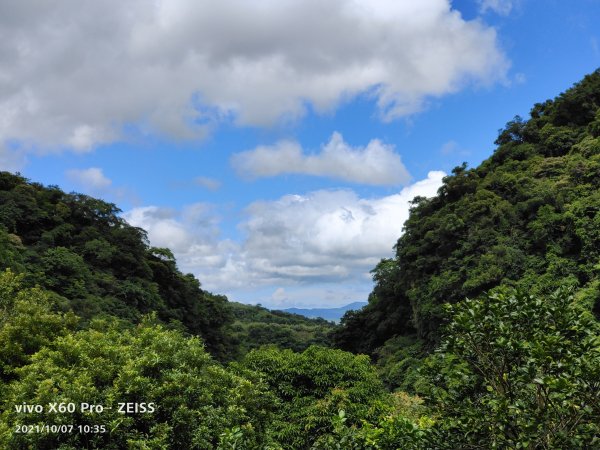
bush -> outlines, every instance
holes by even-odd
[[[600,336],[598,324],[587,308],[576,302],[570,288],[562,288],[545,298],[514,290],[498,290],[478,300],[467,300],[448,308],[454,317],[446,330],[446,337],[439,351],[428,359],[423,369],[428,381],[420,386],[422,392],[434,401],[438,414],[444,418],[436,426],[439,448],[518,448],[537,449],[560,448],[599,448],[600,406],[598,399],[600,384]]]

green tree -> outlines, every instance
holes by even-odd
[[[23,259],[24,247],[19,237],[16,235],[8,233],[0,226],[0,268],[10,268],[17,271],[21,271],[24,270]]]
[[[340,409],[345,410],[350,421],[348,425],[359,424],[362,419],[373,420],[389,410],[388,397],[368,357],[364,355],[357,356],[347,352],[312,346],[301,353],[295,353],[290,350],[281,350],[274,347],[266,347],[248,352],[241,364],[233,364],[234,368],[246,376],[264,380],[278,399],[275,415],[270,425],[270,433],[273,439],[286,449],[307,449],[321,436],[333,432],[335,419]]]
[[[571,288],[563,288],[546,297],[535,296],[519,290],[500,289],[480,299],[464,301],[448,308],[453,318],[446,330],[445,340],[439,350],[427,360],[422,370],[428,382],[422,382],[420,388],[431,400],[441,418],[436,425],[439,448],[514,448],[537,449],[597,448],[600,444],[600,402],[598,398],[600,387],[600,328],[590,311],[574,299]]]
[[[38,288],[23,288],[22,283],[23,276],[17,275],[7,270],[0,273],[0,382],[6,382],[15,378],[18,368],[30,362],[31,356],[42,348],[51,344],[57,337],[65,335],[77,325],[77,318],[71,313],[56,312],[56,304],[51,294]]]
[[[186,338],[176,331],[168,331],[148,319],[137,327],[124,329],[116,322],[96,321],[86,330],[61,336],[31,357],[31,363],[18,369],[19,378],[6,387],[2,401],[0,420],[0,448],[21,449],[78,449],[82,448],[115,449],[217,449],[222,440],[230,439],[234,428],[239,433],[238,440],[246,448],[259,448],[265,444],[265,430],[273,399],[263,384],[230,373],[213,361],[198,338]],[[86,433],[76,430],[71,433],[14,433],[15,425],[42,425],[49,423],[60,425],[100,426],[104,431],[100,433]],[[56,413],[18,413],[14,406],[24,403],[46,405],[51,403],[76,404],[74,412]],[[102,405],[105,411],[86,411],[81,409],[81,403]],[[133,409],[123,412],[122,403],[129,403]],[[143,403],[147,410],[138,410]]]

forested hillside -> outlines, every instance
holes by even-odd
[[[0,449],[110,449],[301,449],[395,450],[400,449],[600,449],[600,270],[600,70],[554,100],[533,106],[530,120],[515,118],[500,133],[494,154],[477,168],[458,167],[446,178],[436,198],[416,198],[393,259],[381,261],[373,272],[376,285],[365,308],[345,314],[341,326],[253,306],[229,303],[225,297],[205,292],[193,276],[180,273],[170,250],[150,247],[144,231],[126,224],[113,204],[29,182],[19,175],[0,172]],[[342,349],[326,348],[331,340]]]
[[[223,296],[216,296],[202,290],[198,281],[192,275],[184,275],[177,269],[174,257],[170,250],[150,247],[144,230],[131,226],[119,217],[120,210],[114,205],[85,195],[64,193],[57,187],[47,187],[29,182],[20,176],[0,171],[0,267],[12,269],[25,274],[24,282],[30,286],[38,285],[59,295],[65,307],[71,309],[84,320],[103,315],[112,315],[131,322],[138,322],[145,313],[154,312],[165,323],[179,323],[190,333],[201,335],[209,350],[220,358],[230,350],[230,344],[222,329],[233,319]]]
[[[499,134],[493,155],[476,168],[456,167],[433,198],[415,198],[406,224],[398,224],[398,233],[403,232],[395,247],[396,258],[382,260],[373,271],[375,284],[368,306],[357,312],[349,312],[342,320],[343,327],[335,334],[335,342],[341,348],[357,352],[388,354],[390,349],[381,348],[389,339],[388,346],[405,348],[410,355],[416,342],[430,349],[440,341],[441,329],[447,318],[443,305],[478,296],[489,289],[499,285],[519,287],[534,294],[546,295],[565,283],[575,287],[579,298],[600,314],[600,71],[596,71],[555,99],[534,105],[528,121],[516,116]]]

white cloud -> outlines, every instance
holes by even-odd
[[[233,120],[236,124],[262,126],[302,116],[308,106],[319,112],[329,111],[359,94],[372,94],[382,119],[390,120],[420,111],[429,97],[437,97],[459,90],[469,83],[488,84],[505,78],[508,63],[497,43],[495,30],[478,20],[466,21],[450,7],[450,0],[330,0],[264,0],[253,2],[234,0],[182,0],[81,2],[76,0],[44,2],[6,2],[0,20],[0,143],[17,142],[28,151],[88,151],[100,144],[123,138],[123,128],[137,127],[141,132],[186,138],[200,138],[222,120]]]
[[[66,175],[69,180],[77,184],[89,192],[94,193],[100,193],[105,192],[112,186],[112,181],[104,175],[102,169],[94,167],[86,169],[73,169],[66,171]]]
[[[499,15],[506,16],[510,14],[513,9],[515,5],[515,0],[478,0],[480,5],[480,9],[481,13],[485,13],[488,11],[492,11]]]
[[[101,168],[95,167],[84,169],[72,169],[65,171],[65,175],[68,180],[76,186],[76,190],[88,195],[99,196],[108,201],[129,202],[135,204],[139,204],[140,200],[134,191],[126,187],[121,186],[115,187],[112,180],[106,176]]]
[[[123,216],[131,225],[145,229],[153,246],[160,247],[167,247],[177,254],[185,251],[192,240],[192,234],[186,230],[184,225],[176,220],[174,212],[170,210],[156,207],[156,206],[134,208]]]
[[[252,265],[270,278],[282,278],[300,281],[311,279],[342,279],[360,271],[370,270],[381,258],[392,254],[392,248],[401,233],[403,223],[408,217],[409,202],[417,195],[431,196],[435,194],[445,173],[441,172],[430,172],[427,178],[405,188],[398,194],[372,199],[359,198],[352,190],[317,191],[306,195],[289,195],[272,202],[255,202],[246,209],[248,217],[241,226],[247,237],[243,247],[245,258],[252,260]]]
[[[370,288],[370,272],[381,258],[393,256],[393,247],[401,233],[404,221],[408,218],[409,202],[416,196],[434,196],[441,183],[444,172],[430,172],[427,178],[404,188],[398,194],[372,199],[361,198],[351,190],[316,191],[305,195],[287,195],[275,201],[254,202],[246,208],[246,215],[240,225],[245,237],[241,243],[218,239],[218,221],[205,205],[191,206],[180,212],[154,207],[137,208],[123,215],[130,223],[146,229],[152,245],[172,247],[182,270],[194,273],[207,289],[241,298],[251,291],[273,285],[281,289],[266,295],[263,303],[292,304],[316,304],[326,302],[342,304],[345,298],[354,301],[365,298],[351,292],[366,294]],[[321,289],[321,298],[315,298],[314,285],[330,286],[333,282],[340,295],[329,300],[324,297],[326,289]],[[294,289],[312,289],[310,298],[303,299]]]
[[[266,177],[289,173],[322,176],[327,176],[353,182],[377,185],[391,185],[404,184],[409,181],[410,175],[401,160],[401,156],[394,152],[393,146],[384,144],[378,140],[371,140],[366,147],[353,148],[348,145],[340,134],[336,132],[332,136],[329,142],[322,146],[321,152],[316,154],[304,154],[300,145],[293,141],[281,141],[272,146],[260,146],[252,150],[235,154],[231,160],[233,166],[242,175],[252,177]]]
[[[271,296],[271,300],[274,304],[285,305],[286,303],[289,299],[288,295],[284,288],[278,287],[273,293]]]
[[[197,203],[188,206],[181,211],[177,211],[173,209],[154,206],[137,207],[123,214],[124,219],[133,226],[140,227],[147,231],[149,239],[153,246],[170,248],[176,254],[189,263],[198,261],[204,264],[208,261],[221,260],[224,256],[219,254],[217,249],[212,247],[218,234],[218,217],[214,216],[211,207],[202,203]],[[212,254],[208,256],[204,253],[209,247]]]

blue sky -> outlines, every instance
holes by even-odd
[[[382,257],[390,257],[408,213],[408,201],[416,195],[434,195],[444,174],[463,161],[474,167],[491,154],[498,129],[517,114],[527,117],[531,105],[555,96],[600,66],[600,1],[592,0],[553,1],[517,0],[376,0],[262,0],[257,2],[176,0],[85,3],[73,0],[58,2],[3,2],[0,31],[0,169],[17,171],[34,181],[96,196],[118,204],[128,222],[146,229],[153,245],[173,248],[181,269],[197,276],[205,288],[235,300],[278,308],[296,306],[337,306],[367,298],[372,286],[369,272]]]

